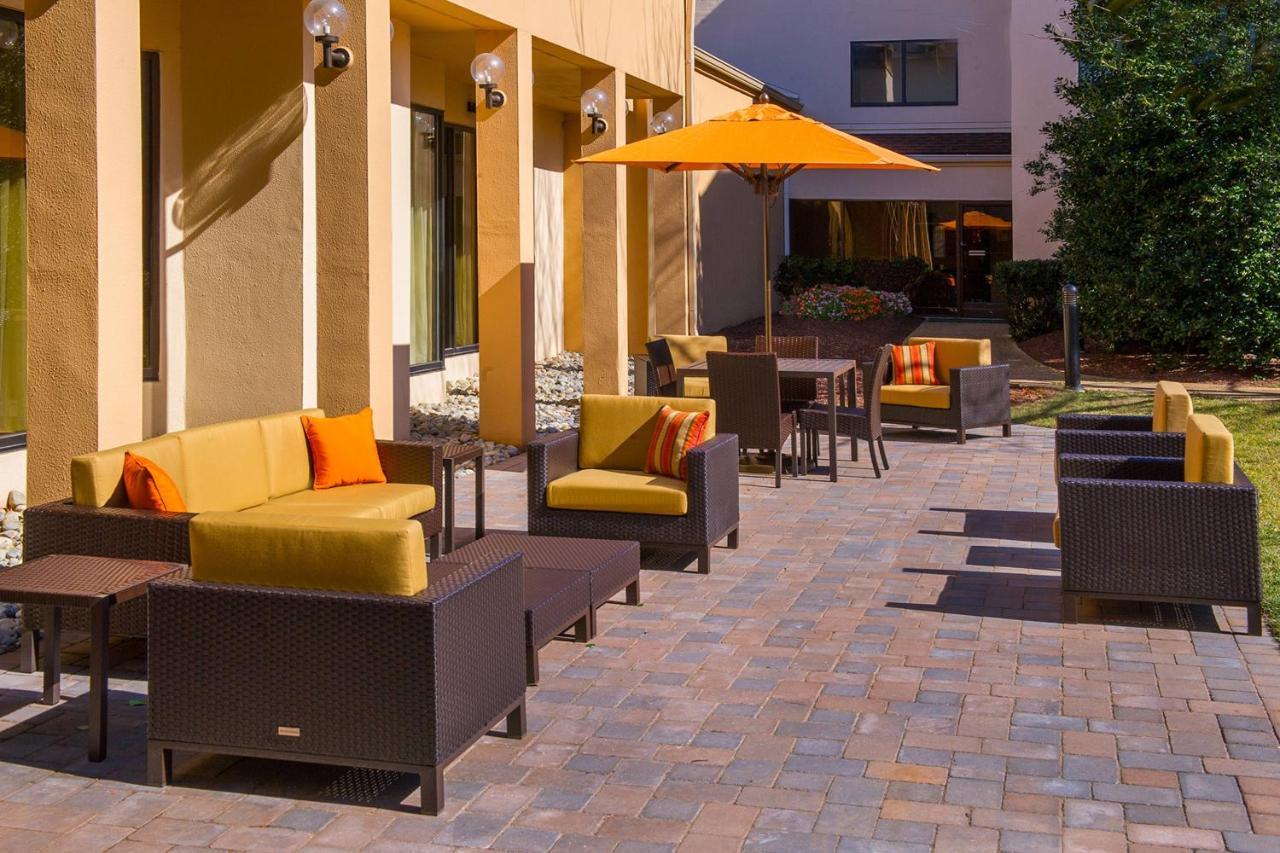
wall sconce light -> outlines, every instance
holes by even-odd
[[[651,133],[656,136],[664,134],[677,128],[677,119],[670,111],[659,111],[653,115],[649,125]]]
[[[470,66],[470,73],[477,86],[484,90],[485,96],[485,106],[489,109],[497,109],[505,105],[506,95],[497,87],[505,73],[505,62],[495,54],[486,52],[478,55],[474,58]]]
[[[610,104],[610,98],[607,92],[600,88],[594,87],[587,90],[581,97],[581,105],[583,113],[591,122],[591,132],[596,135],[603,134],[608,128],[608,123],[604,116]]]
[[[323,67],[333,69],[343,69],[348,67],[352,60],[352,52],[347,48],[337,46],[341,36],[345,33],[350,22],[349,14],[346,8],[340,0],[312,0],[304,10],[304,25],[308,31],[324,48]]]

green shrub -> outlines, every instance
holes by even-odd
[[[789,299],[799,291],[818,286],[848,286],[893,293],[910,292],[921,276],[929,270],[928,264],[918,258],[888,260],[865,258],[814,258],[788,254],[780,263],[774,279],[775,289]]]
[[[994,279],[997,286],[1003,290],[1007,299],[1010,333],[1015,340],[1020,341],[1047,333],[1061,327],[1061,291],[1066,279],[1062,263],[1055,259],[1041,260],[1016,260],[999,263],[994,267]]]

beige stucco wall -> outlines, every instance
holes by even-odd
[[[564,202],[564,113],[546,108],[534,108],[535,299],[535,358],[541,360],[564,351]]]

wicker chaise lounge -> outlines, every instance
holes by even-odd
[[[709,573],[711,546],[728,537],[729,548],[737,548],[739,516],[737,438],[731,434],[715,434],[714,402],[706,399],[587,395],[582,398],[581,429],[542,436],[530,443],[528,451],[528,525],[532,535],[631,540],[649,547],[698,553],[698,572]],[[643,473],[644,459],[658,413],[664,403],[677,410],[712,412],[706,440],[687,454],[688,482]]]
[[[906,385],[884,384],[881,394],[881,418],[886,423],[956,430],[957,443],[965,444],[967,429],[1000,426],[1005,437],[1011,435],[1012,423],[1008,365],[992,365],[991,360],[991,341],[985,340],[911,337],[906,342],[909,346],[934,341],[940,385]],[[865,387],[870,387],[869,377],[864,375]]]
[[[1190,395],[1179,382],[1161,381],[1156,384],[1152,415],[1109,415],[1068,413],[1058,416],[1055,434],[1055,458],[1069,454],[1164,457],[1182,459],[1184,452],[1186,424],[1194,409]]]

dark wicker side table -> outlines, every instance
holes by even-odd
[[[44,681],[43,704],[56,705],[60,698],[60,638],[63,608],[75,607],[88,609],[90,627],[89,760],[96,762],[105,759],[107,740],[107,701],[110,611],[112,606],[144,595],[150,582],[181,570],[180,564],[83,556],[49,555],[0,571],[0,600],[45,608],[44,625]]]
[[[447,442],[441,446],[444,475],[444,485],[443,506],[444,512],[443,553],[449,553],[454,549],[456,484],[456,475],[461,466],[469,462],[475,462],[475,538],[479,539],[485,535],[484,512],[484,446],[480,445],[455,442]]]

